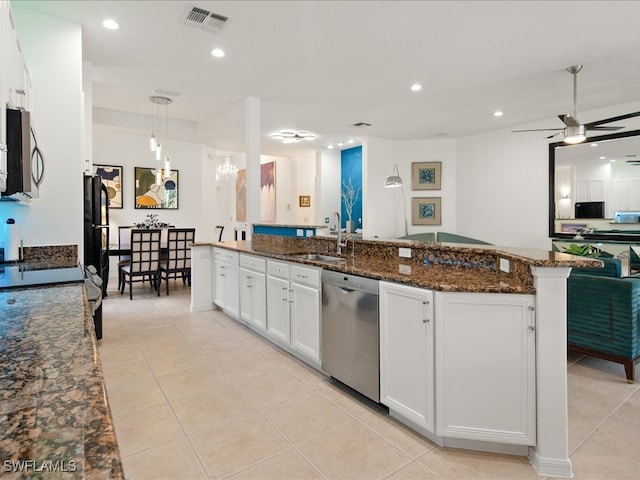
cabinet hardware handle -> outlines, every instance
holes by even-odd
[[[535,331],[535,326],[531,325],[527,327],[530,329],[528,330]]]
[[[533,311],[535,311],[535,306],[533,305],[529,305],[528,308],[528,310]]]

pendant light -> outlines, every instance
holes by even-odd
[[[152,104],[152,130],[150,138],[150,151],[155,154],[155,159],[158,163],[156,170],[156,184],[160,185],[164,179],[168,178],[171,174],[171,160],[166,147],[166,143],[168,138],[168,106],[173,102],[170,98],[162,96],[151,96],[150,100]],[[164,123],[161,116],[160,109],[161,105],[165,107]],[[162,145],[163,141],[165,144],[163,149]],[[162,163],[164,158],[164,166]]]
[[[231,163],[231,157],[227,154],[224,159],[224,163],[218,166],[216,170],[216,181],[223,180],[227,180],[238,177],[237,176],[238,169],[236,165]]]

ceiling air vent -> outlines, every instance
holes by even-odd
[[[352,124],[352,126],[357,127],[367,127],[371,126],[371,124],[364,122],[359,122]]]
[[[219,32],[229,19],[226,16],[214,13],[204,9],[189,5],[183,17],[182,21],[185,25],[211,32]]]

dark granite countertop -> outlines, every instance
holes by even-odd
[[[459,292],[516,293],[531,294],[536,293],[529,270],[516,275],[495,269],[493,263],[484,263],[483,259],[496,256],[515,261],[527,266],[544,267],[572,267],[602,265],[597,260],[537,249],[454,244],[434,244],[427,247],[433,260],[427,265],[408,259],[367,255],[367,248],[386,244],[405,247],[417,246],[417,244],[392,242],[376,240],[358,242],[355,256],[344,255],[345,261],[336,263],[329,263],[313,260],[296,258],[294,253],[311,253],[309,252],[295,252],[279,253],[254,248],[250,241],[235,241],[207,243],[198,243],[194,246],[210,245],[261,256],[313,265],[327,269],[376,279],[385,280],[441,291]],[[363,250],[365,254],[357,254]],[[464,267],[472,264],[472,268]]]
[[[107,399],[92,321],[83,284],[68,284],[57,286],[0,291],[0,455],[3,471],[11,478],[71,478],[120,479],[124,478],[117,442]]]

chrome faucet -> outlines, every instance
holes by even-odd
[[[346,240],[344,245],[341,240],[341,227],[340,214],[338,211],[334,211],[332,215],[330,226],[330,231],[337,230],[337,244],[336,253],[341,255],[342,251],[342,247],[346,247]]]

